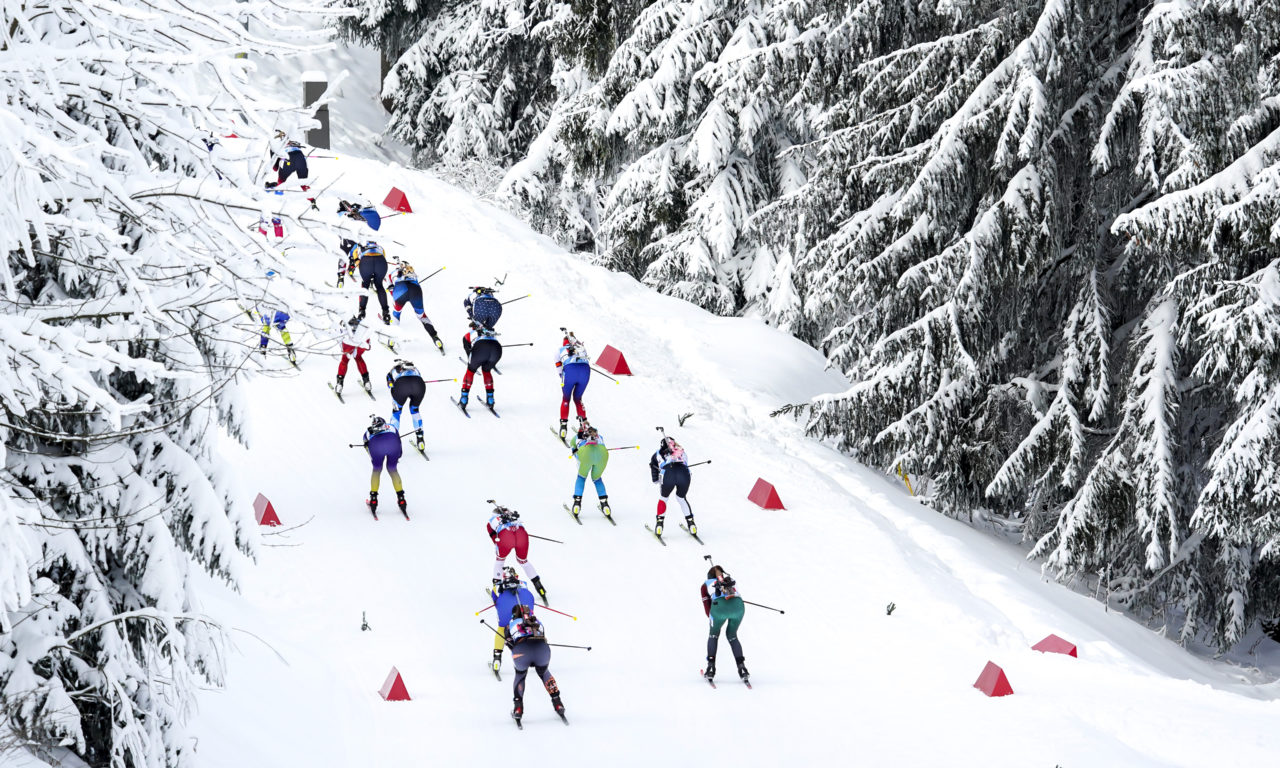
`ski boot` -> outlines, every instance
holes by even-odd
[[[663,527],[664,515],[657,515],[655,524],[654,531],[657,536],[661,536],[663,533]]]
[[[542,598],[544,605],[548,603],[547,593],[540,580],[540,576],[536,576],[531,579],[531,582],[535,589],[538,595]]]
[[[736,659],[737,671],[740,677],[744,680],[748,679],[749,673],[744,662],[745,660],[743,656]]]
[[[693,515],[692,514],[685,516],[686,524],[688,530],[691,535],[697,535],[697,528],[695,524]]]
[[[493,671],[497,672],[500,671],[502,658],[502,649],[493,649],[492,667]]]
[[[551,696],[551,701],[553,705],[555,712],[562,717],[564,716],[565,708],[561,700],[559,692],[557,692]]]
[[[607,496],[603,496],[599,498],[599,506],[601,511],[607,518],[611,518],[611,510],[609,505]]]
[[[442,341],[437,335],[432,337],[433,342],[436,347],[440,351],[443,356],[444,352],[444,346]]]
[[[367,503],[371,511],[376,512],[378,504],[378,491],[371,491],[368,499]]]
[[[575,495],[573,498],[572,513],[576,519],[579,515],[581,510],[581,506],[582,496]]]
[[[523,713],[523,703],[521,697],[514,697],[513,704],[513,709],[511,715],[519,726]]]
[[[381,314],[381,318],[384,324],[389,326],[391,324],[390,319],[390,315],[389,311],[384,310]]]
[[[295,351],[293,346],[291,343],[285,345],[288,359],[290,363],[296,366],[297,364],[297,360]]]
[[[567,434],[567,419],[560,419],[559,424],[559,436],[562,442],[565,441]]]
[[[367,393],[373,395],[371,381],[368,373],[361,374],[362,378],[362,386]]]
[[[396,491],[397,500],[397,504],[402,513],[406,511],[407,507],[407,503],[404,494],[404,490],[399,490],[401,491]]]
[[[466,414],[466,411],[469,399],[469,390],[463,389],[460,394],[459,400],[459,404],[462,411]]]
[[[492,389],[486,389],[486,405],[491,409],[493,409],[495,405],[494,393]]]
[[[713,679],[716,671],[715,666],[715,657],[711,656],[707,657],[706,666],[703,676],[709,680]]]
[[[336,377],[336,381],[334,387],[335,392],[339,395],[343,394],[342,393],[344,380],[345,376],[339,373]]]
[[[267,181],[263,186],[267,189],[273,189],[278,186],[278,182],[272,181]]]
[[[416,432],[417,447],[420,452],[425,452],[424,433],[422,429],[418,429]]]
[[[264,344],[259,347],[259,351],[262,356],[266,356],[267,353],[267,349],[265,344]]]
[[[344,279],[345,275],[343,273],[339,273],[337,280],[337,288],[344,288]]]

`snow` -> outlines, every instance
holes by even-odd
[[[378,345],[368,354],[378,402],[369,401],[348,371],[346,405],[329,393],[337,355],[303,354],[299,374],[270,356],[270,373],[245,384],[251,431],[247,451],[227,439],[220,448],[246,508],[259,491],[271,499],[285,527],[263,530],[256,564],[242,563],[239,595],[207,578],[201,606],[230,629],[227,689],[202,693],[194,726],[203,765],[237,765],[247,753],[262,765],[479,765],[518,747],[545,765],[813,764],[822,759],[868,765],[1029,766],[1204,766],[1261,764],[1279,751],[1280,646],[1263,639],[1255,656],[1216,661],[1197,655],[1091,598],[1042,577],[1020,548],[915,503],[898,481],[857,465],[770,410],[848,387],[816,351],[754,319],[715,317],[630,279],[581,262],[514,219],[429,176],[343,155],[341,179],[321,202],[358,190],[404,189],[416,213],[386,220],[378,238],[423,273],[448,268],[424,284],[427,308],[449,350],[440,358],[408,312],[396,333],[409,341],[405,352],[430,378],[459,377],[466,287],[507,276],[499,298],[531,297],[508,307],[499,326],[504,343],[535,342],[506,352],[495,384],[501,420],[478,408],[468,421],[448,403],[458,384],[430,384],[423,408],[430,463],[408,450],[400,465],[413,520],[399,517],[385,476],[380,522],[363,511],[369,464],[356,443],[371,413],[390,413],[383,378],[395,355]],[[552,664],[572,726],[556,721],[540,685],[529,682],[523,733],[510,724],[512,664],[507,653],[501,683],[486,668],[492,645],[484,620],[492,549],[483,531],[490,497],[521,511],[531,533],[566,542],[533,541],[531,554],[555,606],[578,620],[543,612],[552,642],[592,645],[592,652],[553,648]],[[548,360],[564,325],[593,349],[620,348],[636,375],[615,383],[595,374],[585,396],[588,412],[611,446],[640,445],[614,454],[605,477],[618,527],[609,526],[587,501],[579,527],[560,506],[570,500],[574,466],[548,433],[559,411],[558,381]],[[740,634],[755,690],[733,681],[731,656],[722,638],[718,691],[697,679],[706,644],[699,592],[709,554],[734,576],[753,601],[786,609],[785,616],[750,606]],[[661,424],[700,461],[689,496],[706,548],[669,523],[666,548],[644,532],[656,505],[646,466]],[[283,263],[315,292],[314,316],[350,314],[357,294],[324,288],[338,257],[298,234]],[[990,700],[971,687],[988,659],[1005,668],[1016,695]],[[776,484],[787,510],[767,513],[745,500],[757,476]],[[413,702],[385,703],[376,693],[392,666],[400,668]],[[1080,659],[1041,654],[1029,647],[1051,632],[1079,645]],[[309,349],[324,349],[336,328],[292,328]]]

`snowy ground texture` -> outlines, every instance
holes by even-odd
[[[377,403],[358,390],[353,366],[344,405],[325,386],[337,371],[332,327],[290,326],[304,352],[297,373],[274,353],[245,388],[253,440],[248,451],[227,442],[225,456],[242,480],[245,505],[260,491],[270,498],[288,531],[265,529],[257,565],[245,568],[240,595],[210,581],[205,609],[228,625],[233,645],[227,689],[203,694],[196,722],[202,764],[307,766],[488,764],[524,749],[542,765],[810,764],[825,758],[852,765],[1049,766],[1215,766],[1267,764],[1280,750],[1280,685],[1235,665],[1200,658],[1092,599],[1044,579],[1018,548],[915,504],[901,485],[806,438],[792,420],[767,415],[778,406],[844,387],[813,349],[754,320],[718,318],[574,258],[513,219],[422,173],[346,156],[312,164],[320,183],[336,182],[320,203],[329,216],[341,192],[381,199],[392,184],[405,191],[416,213],[388,219],[377,239],[424,274],[448,267],[424,284],[428,309],[449,349],[441,358],[409,312],[394,333],[408,340],[405,352],[430,378],[459,377],[466,287],[508,276],[500,298],[531,297],[508,306],[499,327],[504,343],[536,343],[506,351],[496,383],[500,420],[477,407],[469,421],[448,402],[458,384],[431,384],[423,407],[430,463],[407,448],[401,467],[413,520],[396,514],[385,475],[381,521],[367,515],[368,462],[356,443],[371,413],[391,414],[383,378],[395,355],[377,344],[369,354]],[[552,642],[592,645],[592,652],[555,648],[552,663],[572,726],[557,721],[540,684],[528,686],[524,733],[513,728],[510,654],[500,683],[488,670],[491,636],[480,623],[493,557],[484,526],[490,497],[519,510],[531,533],[566,542],[533,541],[531,553],[556,607],[580,618],[543,614]],[[560,506],[570,500],[575,465],[548,431],[558,416],[559,390],[552,359],[562,325],[573,329],[595,355],[608,343],[623,351],[636,375],[617,384],[594,375],[585,401],[610,446],[641,445],[643,450],[615,451],[605,476],[618,527],[587,507],[581,527]],[[737,683],[722,640],[720,689],[700,681],[706,626],[698,593],[707,553],[736,577],[747,599],[784,608],[786,616],[750,607],[740,633],[755,689]],[[670,524],[665,548],[644,531],[656,508],[646,462],[657,443],[656,424],[671,430],[697,462],[690,497],[706,547]],[[329,289],[338,255],[296,232],[282,264],[313,289],[283,296],[350,314],[359,291]],[[989,700],[971,686],[988,659],[1004,666],[1016,695]],[[745,499],[758,476],[777,485],[787,511],[765,512]],[[401,670],[413,702],[384,703],[376,692],[393,664]],[[1079,659],[1033,652],[1030,645],[1052,632],[1079,644]]]

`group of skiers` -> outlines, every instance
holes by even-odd
[[[512,716],[520,726],[527,670],[536,670],[559,717],[566,718],[558,684],[549,670],[551,652],[543,625],[536,616],[536,594],[547,606],[547,591],[529,557],[529,536],[517,511],[495,503],[486,528],[495,550],[490,596],[501,627],[495,631],[492,668],[500,680],[503,648],[510,647],[515,671]],[[365,352],[371,349],[373,335],[366,319],[369,289],[376,295],[382,323],[388,325],[410,306],[438,350],[444,354],[444,345],[426,311],[421,281],[410,263],[400,259],[392,270],[385,249],[372,238],[363,242],[342,238],[336,284],[342,288],[346,278],[358,276],[362,290],[355,314],[342,325],[340,358],[333,388],[340,399],[349,363],[354,359],[365,393],[374,397]],[[579,524],[586,482],[591,479],[601,513],[616,526],[603,477],[610,455],[601,432],[589,422],[583,398],[593,371],[586,348],[572,331],[565,331],[555,357],[561,388],[558,437],[571,451],[578,464],[569,512]],[[409,516],[398,464],[403,454],[400,420],[406,404],[411,415],[416,448],[426,455],[421,411],[427,383],[417,365],[398,357],[385,379],[393,402],[390,420],[373,415],[360,444],[367,450],[372,466],[368,507],[376,518],[382,469],[391,477],[399,509]],[[495,328],[503,309],[493,287],[472,286],[463,302],[469,329],[462,339],[466,368],[456,405],[466,416],[476,372],[480,373],[485,391],[485,406],[495,414],[494,374],[504,351]],[[705,679],[713,679],[719,637],[725,625],[739,676],[749,679],[737,633],[745,609],[734,580],[718,566],[711,567],[700,590],[709,625]],[[697,530],[687,496],[691,479],[686,449],[665,433],[650,460],[650,476],[659,492],[654,533],[661,541],[667,502],[673,490],[685,519],[687,531],[696,538]],[[272,143],[278,179],[265,185],[273,189],[295,175],[307,180],[306,151],[279,132]],[[280,309],[261,312],[260,348],[265,350],[272,327],[279,331],[291,363],[297,363],[287,325],[290,316]],[[337,213],[377,229],[381,221],[372,206],[342,200]],[[512,553],[534,589],[528,589],[506,559]],[[578,421],[571,437],[568,423],[571,403]]]

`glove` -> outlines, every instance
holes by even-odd
[[[354,246],[355,248],[356,242],[350,239],[345,238],[341,240],[340,246],[341,250],[345,253],[349,253]]]

